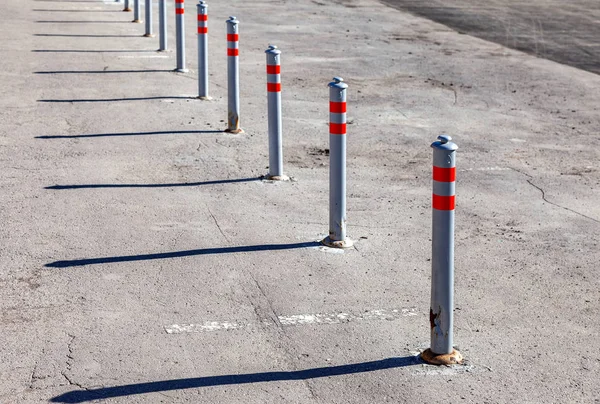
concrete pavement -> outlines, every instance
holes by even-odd
[[[600,79],[597,75],[487,42],[373,1],[273,1],[209,3],[211,102],[196,100],[194,6],[188,3],[186,16],[189,74],[174,74],[175,52],[156,53],[159,38],[143,38],[143,25],[129,23],[133,14],[121,12],[122,4],[96,1],[24,0],[19,8],[12,2],[0,2],[1,63],[0,156],[2,163],[0,253],[0,381],[0,403],[66,402],[156,403],[165,402],[242,403],[528,402],[594,402],[600,394],[596,379],[600,370],[598,232],[600,225],[598,151]],[[421,364],[415,356],[429,345],[431,143],[440,132],[452,135],[458,146],[455,342],[467,360],[463,366],[442,368]],[[357,246],[343,253],[317,247],[327,230],[328,81],[337,74],[348,82],[348,231]],[[270,184],[258,178],[267,172],[265,49],[270,42],[282,49],[284,168],[296,181]],[[231,14],[240,18],[241,118],[245,134],[226,135],[225,21]],[[170,43],[174,48],[174,24],[169,25]]]

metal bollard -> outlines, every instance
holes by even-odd
[[[234,15],[227,20],[227,42],[228,76],[228,127],[225,132],[236,133],[242,133],[243,131],[240,127],[240,122],[239,111],[240,107],[239,94],[239,22]]]
[[[354,242],[346,237],[346,96],[347,86],[340,77],[333,77],[334,82],[329,83],[330,93],[330,122],[329,126],[330,152],[330,171],[329,175],[330,185],[329,207],[330,211],[329,224],[329,236],[322,240],[322,244],[330,247],[339,248],[347,248],[352,246]]]
[[[430,317],[431,339],[431,347],[421,354],[422,358],[429,363],[439,365],[448,365],[461,363],[463,359],[461,354],[453,348],[454,273],[454,219],[455,197],[455,179],[456,175],[455,162],[457,145],[451,141],[451,136],[441,135],[431,146],[433,150],[433,184],[432,207],[432,279]]]
[[[142,21],[140,18],[141,14],[140,1],[142,0],[134,0],[134,20],[131,22],[136,23],[141,23]]]
[[[208,6],[204,0],[200,0],[197,6],[198,54],[198,74],[199,98],[203,100],[210,100],[211,98],[208,94],[208,28],[207,24],[208,18],[207,10]]]
[[[129,12],[133,10],[130,7],[130,0],[124,0],[124,7],[123,11],[125,12]]]
[[[144,37],[154,37],[153,33],[152,32],[152,0],[145,0],[145,27],[146,33],[145,31]]]
[[[159,41],[159,51],[163,51],[167,50],[167,15],[166,0],[159,0]]]
[[[280,56],[281,52],[275,45],[270,45],[266,51],[267,94],[268,96],[268,127],[269,149],[269,170],[268,179],[275,180],[288,180],[289,178],[283,174],[282,139],[281,93],[280,64]]]
[[[176,34],[176,42],[177,66],[175,71],[181,72],[185,72],[189,71],[185,68],[185,45],[184,22],[184,0],[175,0]]]

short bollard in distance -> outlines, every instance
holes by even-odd
[[[166,0],[159,0],[159,47],[158,51],[163,51],[167,50],[167,13]]]
[[[455,164],[457,145],[451,141],[451,136],[441,135],[431,146],[433,150],[433,184],[432,207],[432,263],[430,320],[431,338],[431,347],[421,354],[422,359],[431,364],[442,365],[460,364],[463,360],[462,355],[453,346],[454,275],[454,227],[455,185],[456,171]]]
[[[142,23],[142,20],[140,19],[141,15],[141,8],[140,1],[142,0],[134,0],[134,18],[132,22],[135,23]]]
[[[268,98],[268,130],[269,152],[269,172],[267,178],[271,180],[277,180],[281,181],[290,180],[283,173],[282,138],[282,123],[281,100],[281,80],[280,76],[281,60],[281,52],[275,45],[270,45],[266,51],[267,94]]]
[[[243,131],[240,126],[240,119],[239,80],[239,21],[235,16],[231,16],[227,21],[227,49],[228,83],[228,126],[225,132],[234,133],[242,133]]]
[[[176,29],[176,51],[177,65],[175,71],[180,72],[186,72],[188,71],[185,66],[185,37],[184,4],[184,0],[175,0],[175,7]]]
[[[129,12],[133,10],[131,9],[130,4],[130,0],[124,0],[124,7],[123,11],[125,12]]]
[[[152,13],[152,0],[145,0],[145,32],[144,37],[154,37],[153,33],[152,18],[153,20]]]
[[[204,0],[200,0],[197,6],[197,24],[198,46],[198,86],[199,94],[198,98],[202,100],[210,100],[211,98],[208,94],[208,16],[207,12],[208,6]]]

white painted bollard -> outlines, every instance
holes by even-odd
[[[211,98],[208,94],[208,17],[207,10],[208,6],[204,0],[200,0],[197,6],[197,24],[198,46],[198,80],[199,98],[203,100],[210,100]]]
[[[268,179],[273,180],[288,180],[289,178],[283,174],[282,135],[281,87],[281,79],[280,75],[281,61],[281,52],[276,46],[270,45],[266,52],[267,93],[268,99],[268,129],[269,151],[269,168]]]
[[[228,126],[225,132],[236,133],[242,133],[243,131],[240,126],[240,117],[239,113],[240,109],[239,90],[239,20],[233,16],[226,21],[227,25],[227,42],[228,88]]]

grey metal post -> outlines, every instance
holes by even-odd
[[[166,0],[159,0],[159,51],[163,51],[167,50],[167,15]]]
[[[199,98],[203,100],[210,100],[211,98],[208,94],[208,25],[208,17],[207,10],[208,6],[204,0],[200,0],[197,6],[197,18],[198,52],[198,74]]]
[[[123,11],[125,12],[129,12],[133,10],[130,7],[130,0],[124,0],[124,7]]]
[[[329,175],[330,185],[329,208],[330,212],[329,219],[329,236],[324,239],[322,243],[328,246],[338,248],[346,248],[352,246],[352,241],[346,237],[346,96],[347,86],[341,77],[333,77],[334,82],[329,83],[330,95],[330,122],[329,126],[330,154],[330,170]]]
[[[175,0],[176,33],[176,46],[177,66],[175,70],[179,72],[185,72],[189,71],[185,68],[185,45],[184,22],[184,0]]]
[[[454,273],[454,219],[455,197],[455,183],[456,171],[455,164],[457,145],[451,141],[451,136],[441,135],[431,146],[433,150],[433,185],[432,208],[432,276],[430,316],[431,340],[431,347],[422,354],[423,359],[429,363],[446,365],[460,363],[462,359],[461,353],[453,348]]]
[[[227,20],[227,42],[228,76],[228,127],[225,132],[236,133],[240,133],[244,131],[240,128],[240,119],[239,112],[240,108],[239,91],[239,22],[234,15]]]
[[[137,23],[141,23],[142,21],[140,18],[141,14],[141,10],[140,1],[142,0],[134,0],[134,20],[131,22]]]
[[[152,0],[145,0],[145,32],[144,36],[147,37],[152,37],[154,36],[152,32]]]
[[[267,94],[268,96],[268,128],[269,150],[269,171],[268,178],[272,180],[285,180],[290,179],[283,174],[282,139],[282,124],[281,101],[281,87],[280,70],[281,52],[275,45],[270,45],[266,51]]]

